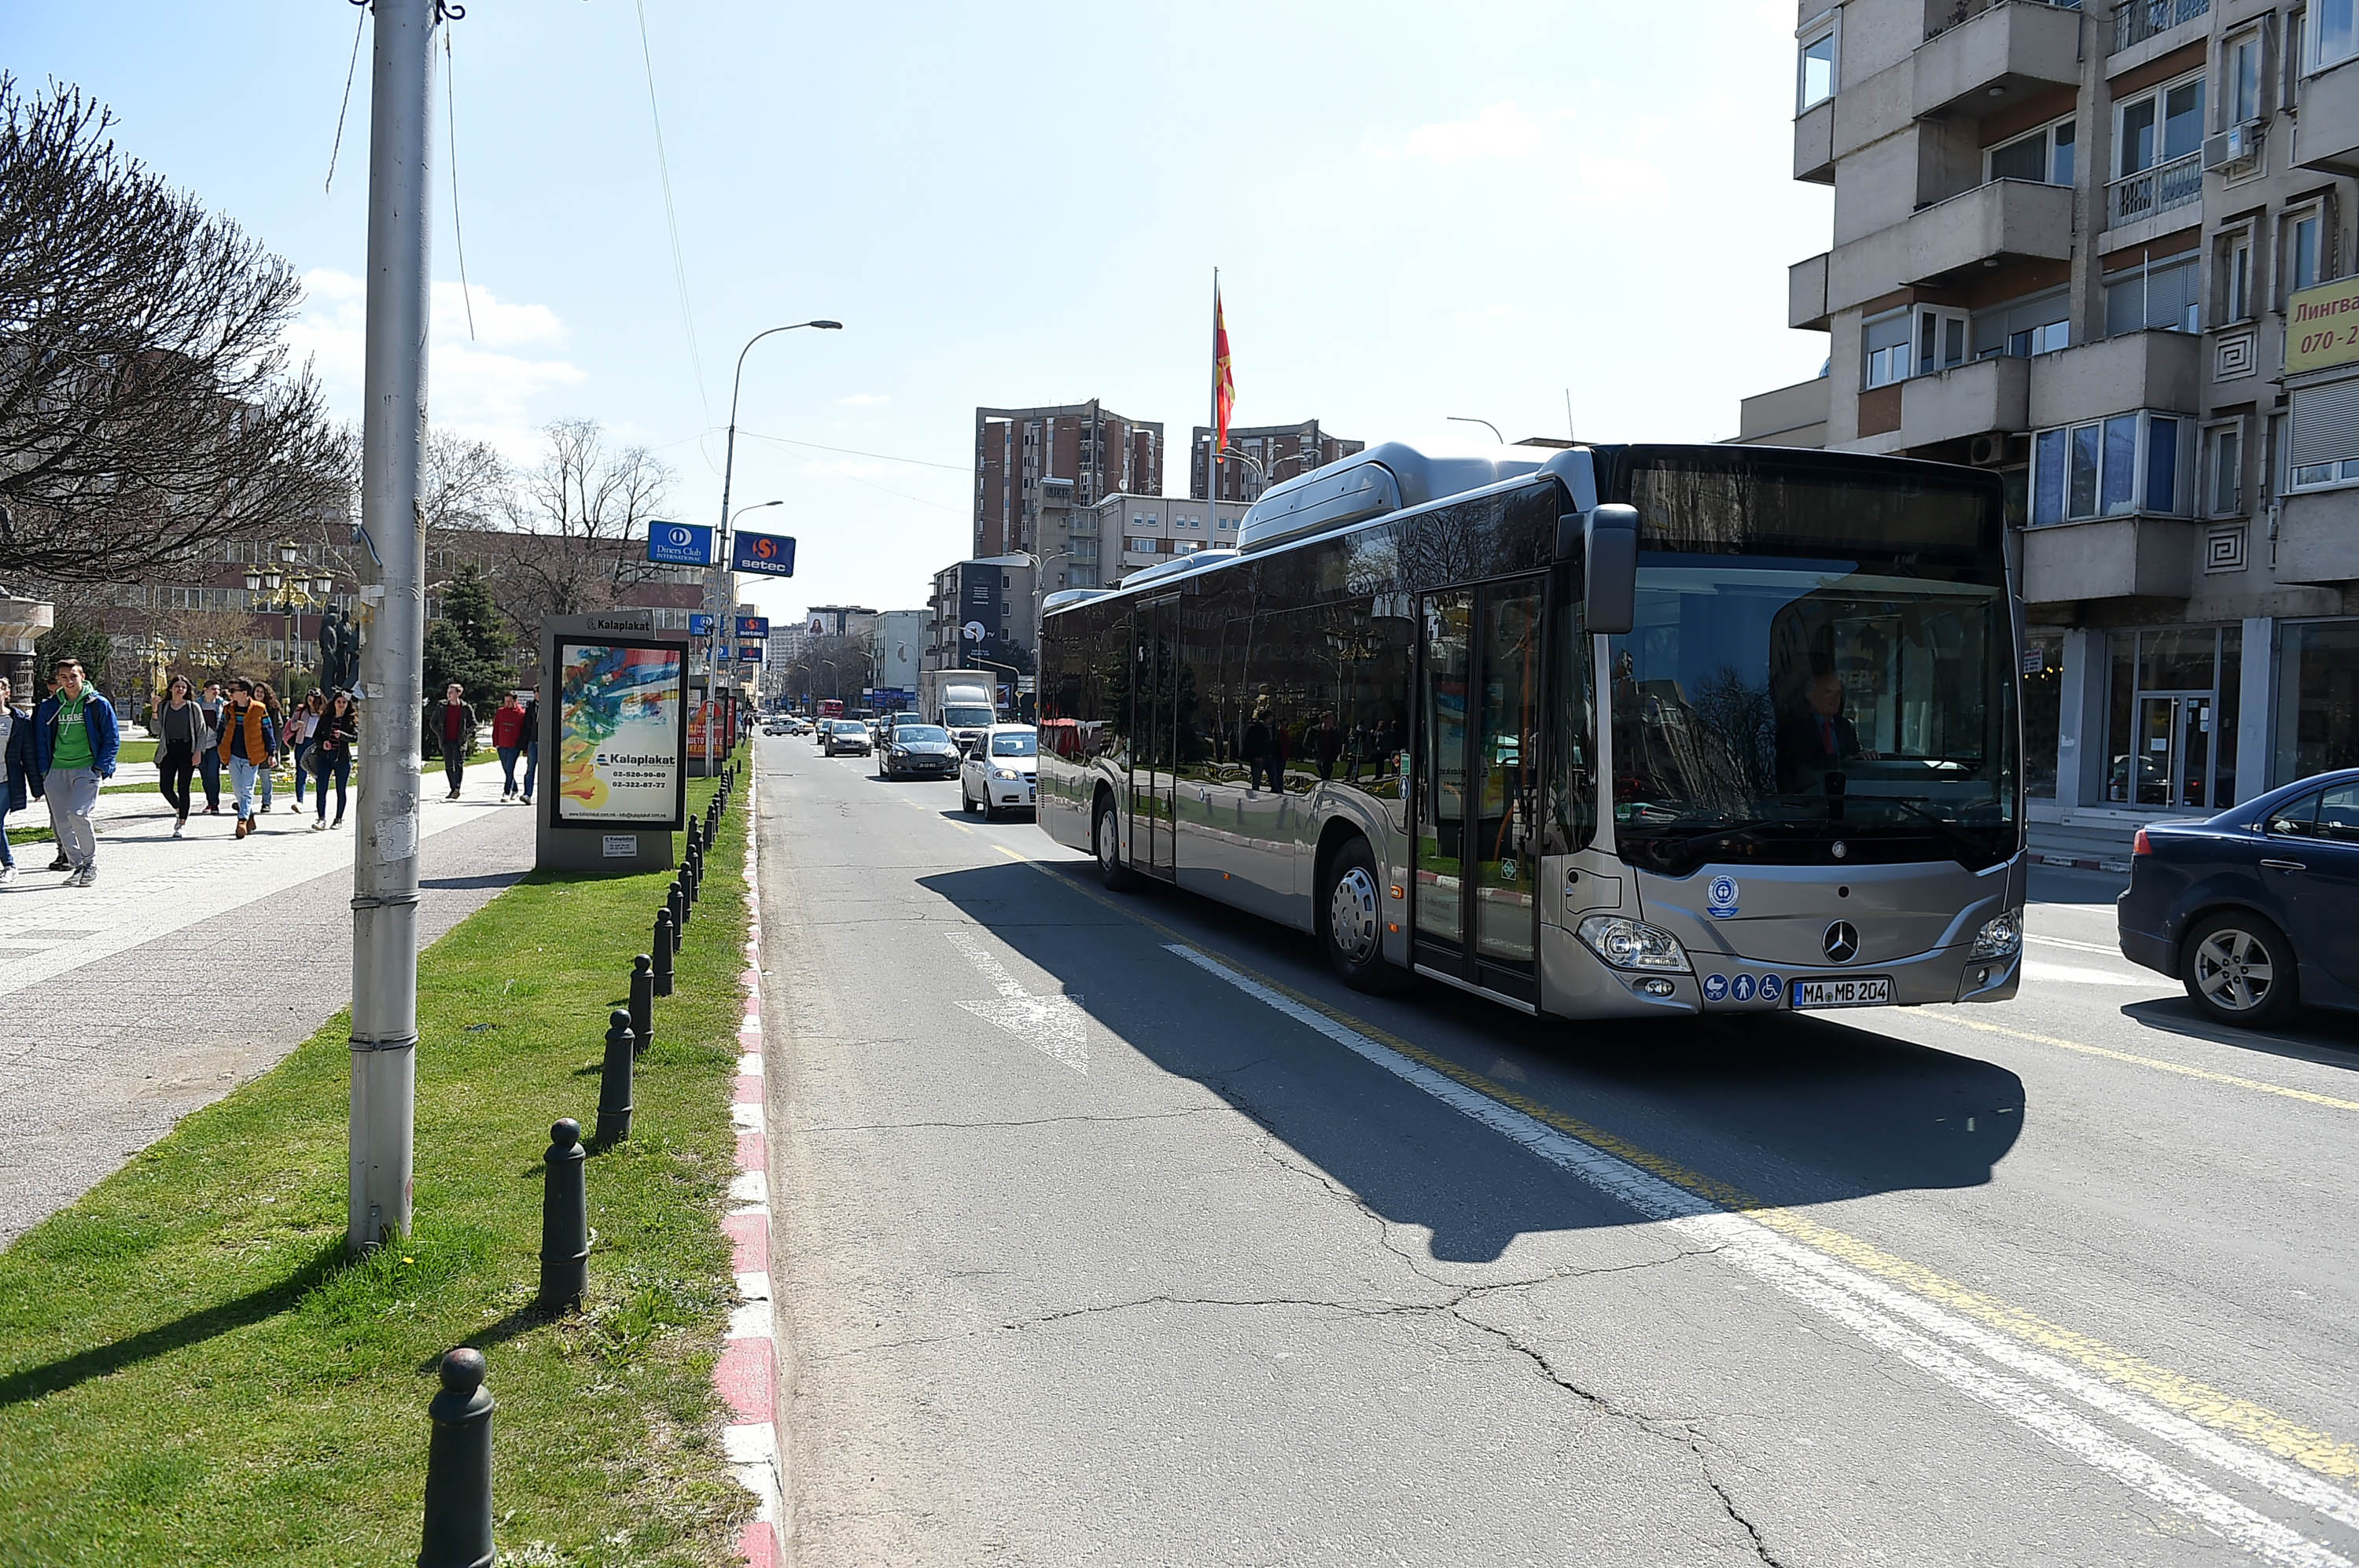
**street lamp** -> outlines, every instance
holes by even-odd
[[[297,642],[300,612],[325,606],[334,590],[334,579],[330,575],[303,576],[263,567],[245,572],[245,583],[249,593],[263,592],[278,596],[276,603],[266,604],[263,614],[277,613],[284,616],[286,667],[290,672],[301,667]],[[283,565],[292,567],[300,557],[300,549],[290,542],[277,546],[276,556]]]
[[[756,333],[746,341],[736,360],[734,373],[730,413],[724,449],[723,491],[721,500],[721,535],[716,562],[708,572],[706,589],[708,614],[712,615],[715,636],[722,631],[722,617],[731,613],[731,605],[718,602],[734,597],[722,587],[734,577],[728,567],[730,557],[731,492],[734,476],[734,448],[744,365],[752,346],[769,336],[803,328],[831,331],[842,330],[840,321],[816,319],[800,322],[783,324]],[[706,702],[712,700],[715,674],[709,661],[703,689]]]

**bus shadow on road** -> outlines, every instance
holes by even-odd
[[[1275,981],[1450,1063],[1495,1097],[1536,1110],[1599,1147],[1622,1149],[1725,1200],[1799,1207],[1889,1192],[1984,1185],[2019,1136],[2027,1107],[2022,1080],[1998,1065],[1881,1033],[1865,1021],[1774,1014],[1667,1023],[1600,1024],[1539,1020],[1430,983],[1394,998],[1355,995],[1330,975],[1310,938],[1177,891],[1158,887],[1121,900],[1259,977]],[[919,879],[1060,984],[1094,1022],[1161,1070],[1204,1084],[1388,1223],[1426,1227],[1437,1260],[1491,1262],[1522,1234],[1643,1224],[1646,1217],[1341,1047],[1312,1029],[1162,951],[1169,936],[1146,924],[1107,919],[1075,865],[982,866]],[[1067,900],[1089,900],[1084,921],[1043,918]]]

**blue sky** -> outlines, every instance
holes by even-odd
[[[813,602],[916,606],[932,572],[968,548],[972,408],[1100,398],[1183,437],[1205,415],[1211,269],[1221,267],[1244,425],[1317,419],[1357,439],[1464,440],[1447,415],[1480,415],[1516,437],[1572,427],[1586,439],[1716,439],[1734,433],[1738,397],[1816,374],[1825,340],[1784,328],[1786,265],[1827,246],[1829,193],[1789,180],[1795,9],[1789,0],[1518,5],[788,5],[739,0],[644,0],[694,327],[694,354],[675,281],[634,0],[475,0],[451,32],[461,213],[476,337],[464,325],[446,147],[436,147],[432,417],[528,459],[548,419],[587,415],[676,470],[670,516],[710,522],[717,510],[731,363],[749,334],[782,321],[833,316],[845,332],[786,333],[755,349],[745,375],[734,495],[799,538],[799,577],[751,594],[780,616]],[[284,254],[312,283],[299,337],[342,410],[358,412],[368,68],[365,41],[332,192],[322,190],[359,10],[338,0],[81,0],[0,6],[0,58],[25,81],[70,80],[116,109],[122,145]]]

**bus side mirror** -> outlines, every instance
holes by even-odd
[[[1584,632],[1593,635],[1625,635],[1634,628],[1636,580],[1639,518],[1635,507],[1622,504],[1602,504],[1587,513],[1583,520]]]

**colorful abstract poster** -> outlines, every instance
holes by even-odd
[[[556,825],[679,827],[683,820],[685,727],[687,717],[685,646],[677,644],[636,643],[612,638],[593,643],[560,641],[558,649],[558,787],[555,803]]]

